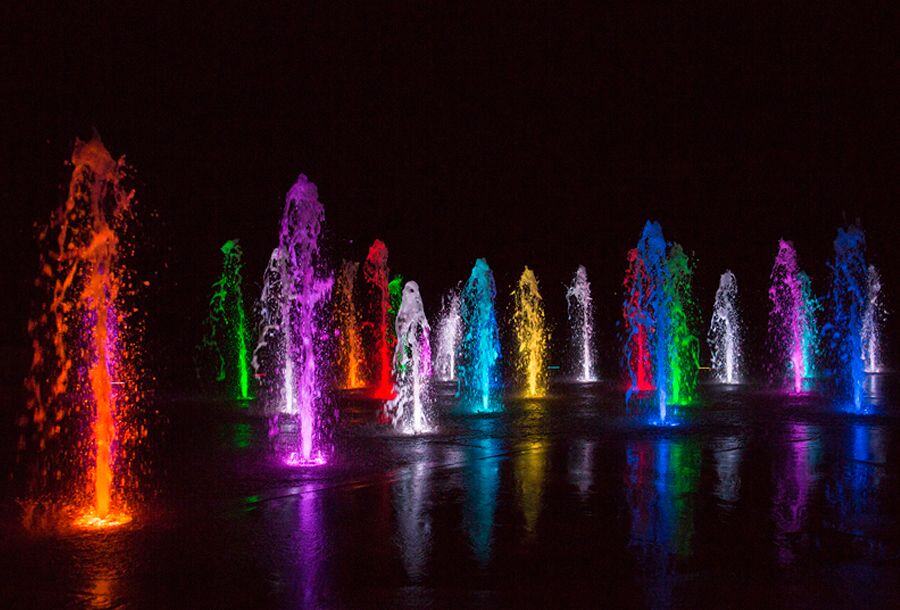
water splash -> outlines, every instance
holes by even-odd
[[[741,378],[742,351],[742,329],[737,304],[737,283],[734,274],[729,270],[721,275],[719,284],[715,297],[714,308],[708,338],[712,356],[712,371],[718,382],[729,384],[739,383]]]
[[[318,242],[324,218],[324,209],[319,201],[316,187],[302,173],[286,195],[280,230],[278,246],[273,252],[265,274],[260,306],[261,329],[252,364],[258,375],[264,367],[265,382],[270,392],[277,393],[276,428],[281,428],[279,452],[287,465],[317,464],[324,462],[327,456],[325,395],[319,373],[327,359],[323,346],[327,344],[327,335],[321,323],[322,310],[330,295],[333,279],[325,273]]]
[[[341,382],[344,389],[357,389],[364,386],[363,372],[364,360],[359,329],[359,318],[356,308],[354,297],[354,288],[359,267],[359,263],[344,260],[336,280],[335,289],[336,294],[334,308],[334,316],[338,331],[338,361],[341,374]]]
[[[865,237],[859,226],[851,226],[846,229],[840,229],[834,242],[835,256],[831,264],[832,280],[829,302],[830,321],[822,327],[827,348],[828,374],[837,398],[851,401],[858,411],[862,406],[863,383],[865,378],[862,354],[863,320],[867,302],[867,268],[865,260]]]
[[[626,368],[630,379],[628,396],[636,392],[646,392],[654,389],[649,341],[649,334],[651,326],[650,297],[652,289],[652,282],[640,253],[636,247],[628,252],[628,266],[624,282],[627,297],[623,309],[627,332],[624,351]]]
[[[371,311],[370,317],[365,324],[371,338],[369,347],[370,353],[369,367],[370,383],[375,386],[373,394],[376,398],[392,398],[391,363],[390,351],[392,347],[392,339],[389,329],[389,321],[390,299],[388,281],[388,249],[381,240],[376,239],[370,247],[363,267],[364,277],[368,285]]]
[[[820,338],[817,318],[822,310],[821,300],[813,294],[811,278],[804,272],[800,270],[798,277],[800,284],[802,299],[802,314],[801,318],[802,330],[803,378],[812,378],[817,375],[816,364],[819,357],[819,348]]]
[[[770,277],[769,299],[771,303],[768,326],[768,334],[769,348],[772,358],[770,362],[770,376],[773,382],[778,383],[784,380],[795,394],[801,392],[803,379],[807,368],[803,342],[804,328],[807,324],[803,297],[802,282],[800,278],[796,252],[792,243],[784,240],[779,240],[779,248]]]
[[[667,263],[667,277],[664,286],[668,308],[668,325],[670,330],[669,355],[669,388],[668,395],[669,405],[685,405],[694,402],[696,395],[697,378],[699,366],[699,341],[694,331],[698,317],[692,293],[693,264],[680,245],[676,243],[670,247]]]
[[[462,294],[460,312],[464,330],[459,352],[458,373],[458,392],[461,408],[468,412],[474,413],[495,411],[500,408],[492,398],[494,392],[500,385],[498,366],[501,353],[495,307],[496,288],[492,271],[484,259],[477,259]]]
[[[596,381],[596,375],[594,370],[596,357],[594,345],[594,310],[591,293],[590,284],[587,277],[587,272],[585,266],[579,266],[571,283],[567,290],[566,295],[573,350],[573,361],[576,365],[579,381],[586,382]]]
[[[869,265],[867,275],[866,307],[863,315],[862,328],[862,357],[864,361],[864,369],[866,373],[878,373],[882,371],[881,352],[881,331],[885,316],[884,305],[882,299],[882,286],[879,272],[874,265]]]
[[[460,315],[460,298],[458,290],[453,290],[444,296],[436,330],[437,340],[437,347],[435,359],[435,373],[438,380],[445,381],[456,381],[456,357],[461,337],[462,325]]]
[[[631,383],[626,394],[626,401],[635,392],[653,389],[654,383],[657,390],[660,422],[665,422],[667,414],[667,390],[669,379],[669,345],[672,339],[669,315],[669,294],[665,288],[669,273],[666,255],[666,242],[659,224],[649,220],[645,225],[637,247],[628,253],[629,266],[625,279],[626,299],[623,310],[627,331],[625,346],[625,358]]]
[[[220,248],[223,255],[223,269],[220,278],[213,284],[208,316],[205,322],[206,332],[200,346],[200,358],[207,354],[213,354],[217,365],[215,378],[217,382],[224,382],[231,377],[233,381],[236,398],[245,400],[250,398],[250,384],[248,343],[248,332],[242,292],[242,250],[237,239],[228,241]],[[202,367],[198,365],[198,373]]]
[[[532,270],[526,266],[513,293],[514,304],[513,323],[517,344],[516,370],[526,398],[542,397],[546,395],[548,382],[546,361],[548,339],[543,302],[539,291],[537,279]]]
[[[429,412],[431,407],[431,368],[430,329],[417,283],[412,281],[406,283],[402,291],[401,301],[398,307],[395,325],[397,340],[393,363],[394,371],[394,398],[385,404],[385,409],[395,429],[404,434],[423,434],[431,431]]]
[[[402,301],[404,284],[403,277],[400,273],[392,278],[388,284],[389,304],[388,312],[389,322],[389,333],[393,333],[391,338],[396,339],[395,325],[400,306]]]
[[[37,457],[33,499],[26,507],[26,523],[30,528],[46,515],[35,514],[61,504],[65,512],[78,512],[76,526],[95,528],[119,525],[130,521],[127,493],[134,488],[132,453],[147,431],[136,423],[135,414],[141,396],[137,366],[140,344],[139,330],[134,307],[125,303],[134,290],[132,276],[125,264],[134,193],[124,186],[127,178],[124,158],[114,160],[96,134],[89,142],[76,141],[71,160],[73,168],[67,199],[39,235],[42,246],[41,271],[35,285],[48,297],[28,326],[33,348],[33,359],[27,385]]]

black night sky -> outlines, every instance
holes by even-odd
[[[738,12],[668,3],[624,3],[618,7],[546,2],[501,7],[496,3],[293,3],[281,8],[227,12],[222,4],[191,12],[126,13],[117,4],[62,12],[17,3],[3,9],[3,137],[4,283],[0,327],[14,378],[23,376],[27,365],[25,328],[37,258],[33,222],[44,220],[63,197],[72,142],[96,128],[113,155],[124,154],[136,172],[144,241],[138,248],[142,276],[153,280],[146,301],[157,369],[180,365],[198,336],[207,293],[221,263],[217,246],[235,236],[244,244],[249,295],[254,295],[277,229],[284,193],[301,171],[315,181],[326,208],[327,248],[335,263],[342,257],[361,259],[376,236],[389,244],[391,268],[420,283],[428,311],[436,311],[441,293],[467,276],[475,257],[486,257],[494,270],[505,309],[510,286],[526,263],[536,270],[562,342],[565,310],[562,284],[584,263],[593,280],[604,369],[614,372],[618,357],[617,329],[625,251],[635,243],[647,218],[660,220],[667,236],[697,256],[695,291],[706,322],[719,273],[730,267],[738,277],[753,344],[763,340],[766,306],[765,288],[779,236],[793,240],[820,293],[828,286],[827,262],[837,227],[859,218],[867,234],[870,258],[882,268],[889,303],[896,303],[896,158],[895,37],[887,4],[854,11],[825,4],[754,7]]]

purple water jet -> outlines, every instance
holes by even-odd
[[[322,309],[330,294],[334,278],[325,273],[318,242],[324,217],[324,208],[318,200],[316,187],[302,173],[287,194],[281,222],[278,247],[274,250],[264,276],[264,285],[259,307],[261,322],[259,344],[254,352],[253,367],[264,380],[263,384],[273,396],[276,405],[275,426],[279,436],[278,449],[284,462],[290,465],[319,464],[327,458],[325,394],[319,372],[326,361],[327,334],[321,322]]]
[[[773,358],[770,364],[770,377],[775,384],[785,380],[794,393],[799,393],[802,389],[802,382],[806,369],[803,341],[805,323],[805,310],[796,252],[792,243],[784,240],[779,240],[779,248],[770,277],[769,297],[771,304],[768,327],[769,349]]]

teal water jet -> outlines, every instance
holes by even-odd
[[[492,271],[484,259],[477,259],[462,294],[460,311],[463,328],[463,336],[460,343],[458,369],[458,395],[461,407],[465,412],[478,413],[495,411],[500,408],[494,399],[494,392],[500,388],[499,370],[500,350],[499,334],[495,309],[496,287]]]

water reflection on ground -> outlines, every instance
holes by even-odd
[[[153,494],[136,524],[115,532],[60,536],[25,534],[16,520],[17,505],[5,501],[0,560],[0,606],[164,607],[509,606],[609,604],[619,606],[777,605],[887,604],[900,581],[900,481],[897,379],[881,374],[868,384],[873,413],[845,413],[814,393],[789,398],[747,387],[704,386],[701,404],[684,411],[676,427],[656,428],[627,410],[615,385],[555,386],[551,399],[536,400],[505,399],[503,413],[474,416],[454,414],[452,392],[440,394],[440,432],[420,438],[399,438],[376,424],[378,404],[355,395],[344,402],[334,461],[318,468],[284,468],[271,458],[266,423],[243,405],[183,401],[169,405],[172,430],[159,444]]]

